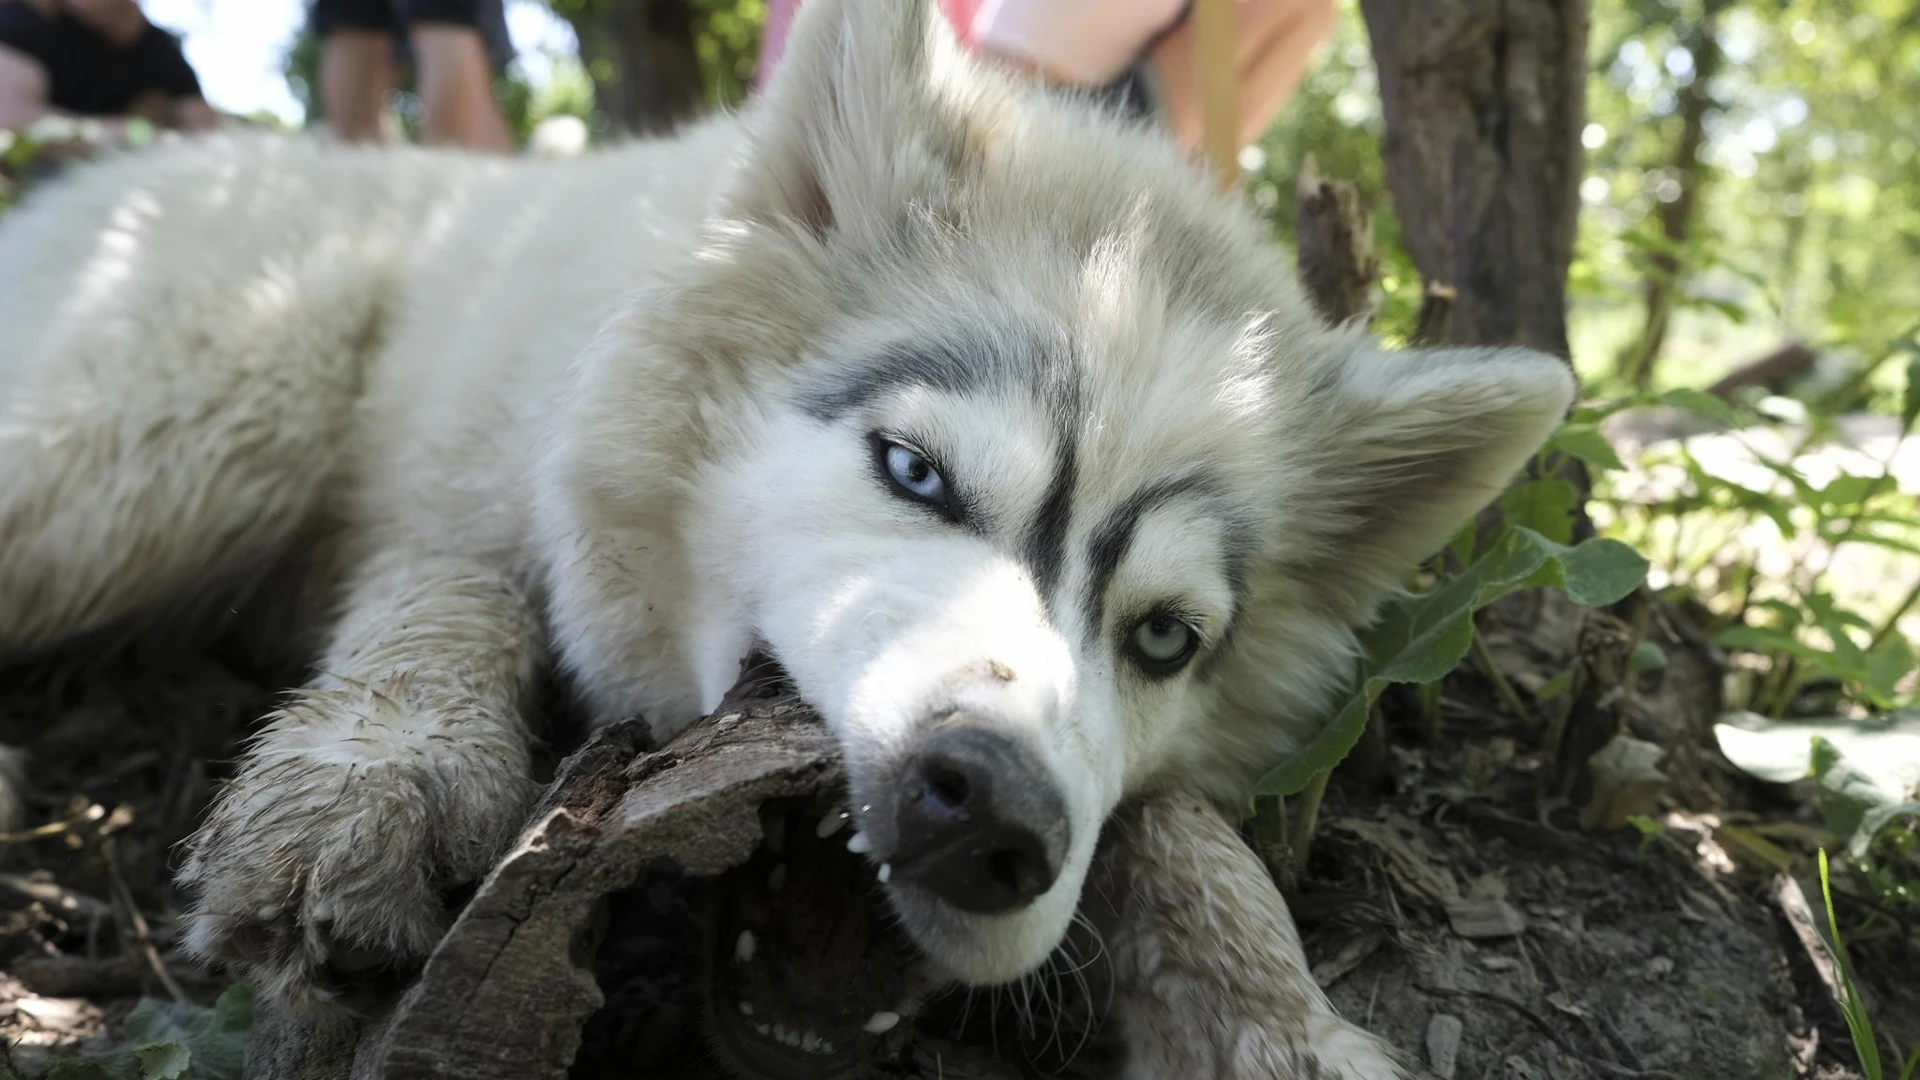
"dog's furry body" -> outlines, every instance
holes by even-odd
[[[904,842],[881,806],[928,727],[985,716],[1052,791],[1044,889],[1010,911],[963,911],[897,881],[890,891],[907,928],[935,959],[969,981],[1008,979],[1044,959],[1071,917],[1101,824],[1123,795],[1169,789],[1226,802],[1303,738],[1347,668],[1370,605],[1492,495],[1548,432],[1572,393],[1563,364],[1514,350],[1399,357],[1315,318],[1253,222],[1150,133],[974,67],[910,4],[813,2],[775,86],[747,115],[579,161],[543,165],[394,150],[355,152],[278,140],[216,139],[86,170],[0,225],[0,654],[28,650],[215,594],[316,541],[320,674],[271,721],[196,840],[183,877],[200,892],[190,941],[205,954],[238,961],[284,999],[316,1002],[319,971],[343,951],[420,957],[444,929],[438,890],[481,875],[519,824],[531,794],[525,696],[550,651],[597,718],[642,714],[665,736],[713,706],[753,642],[764,639],[842,739],[864,839],[882,862]]]

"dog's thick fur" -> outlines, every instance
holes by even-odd
[[[1573,389],[1563,363],[1518,349],[1393,353],[1315,316],[1258,224],[1152,132],[977,66],[919,6],[899,0],[811,0],[776,82],[744,115],[582,160],[544,164],[400,150],[352,151],[278,139],[216,138],[84,170],[0,224],[0,654],[26,652],[137,617],[213,602],[297,549],[309,552],[322,608],[316,677],[271,719],[194,842],[182,877],[199,895],[189,940],[200,953],[237,962],[280,998],[314,1004],[321,967],[344,951],[419,958],[443,931],[442,889],[481,876],[520,823],[532,793],[524,699],[549,653],[597,718],[642,714],[665,737],[714,705],[755,641],[766,642],[844,745],[862,834],[882,862],[897,838],[880,805],[905,753],[941,717],[990,716],[1057,786],[1066,819],[1059,879],[1028,907],[971,915],[896,881],[890,896],[914,939],[959,978],[988,983],[1029,971],[1054,948],[1071,918],[1102,823],[1124,795],[1173,790],[1227,803],[1304,739],[1346,673],[1371,606],[1495,493],[1562,415]],[[934,469],[931,501],[892,472],[896,448]],[[1139,653],[1192,638],[1192,659],[1156,670]]]

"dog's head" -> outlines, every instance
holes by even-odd
[[[809,0],[783,68],[749,122],[752,135],[693,275],[669,301],[707,343],[697,361],[739,372],[750,415],[714,410],[716,452],[699,482],[723,572],[739,581],[747,616],[845,746],[858,839],[886,869],[892,901],[912,935],[936,959],[970,982],[1005,981],[1041,963],[1068,926],[1103,821],[1123,795],[1171,785],[1229,799],[1300,743],[1351,666],[1355,633],[1376,602],[1498,492],[1563,414],[1573,390],[1565,364],[1516,348],[1391,352],[1314,316],[1260,224],[1153,133],[1085,102],[1042,93],[965,58],[924,5],[898,0]],[[738,354],[778,354],[779,364],[731,365]]]

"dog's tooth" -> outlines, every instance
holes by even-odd
[[[763,1023],[754,1025],[755,1031],[764,1037],[772,1038],[772,1028],[768,1025]]]
[[[768,886],[771,891],[777,892],[783,889],[787,875],[786,865],[782,863],[775,866],[768,876]]]
[[[756,948],[756,938],[750,930],[742,930],[736,941],[734,952],[734,958],[737,963],[744,964],[751,962],[755,954]]]
[[[741,1015],[751,1018],[754,1014],[754,1008],[751,1003],[743,999],[737,1002],[737,1008]]]
[[[883,1034],[893,1029],[901,1021],[901,1016],[898,1012],[886,1011],[877,1011],[869,1019],[864,1026],[864,1030],[875,1035]]]
[[[873,850],[871,841],[864,832],[856,830],[849,838],[846,845],[848,851],[855,854],[867,854]]]
[[[822,1038],[819,1052],[823,1054],[831,1054],[835,1053],[835,1048],[833,1043]]]
[[[258,906],[255,912],[255,919],[261,922],[271,922],[278,918],[282,909],[279,905],[271,904]]]
[[[816,838],[823,839],[830,837],[845,827],[849,819],[849,813],[842,811],[830,812],[821,819],[816,828]]]
[[[801,1043],[802,1049],[810,1053],[820,1053],[825,1042],[815,1033],[808,1031],[802,1036]]]
[[[883,863],[879,868],[876,875],[879,883],[884,884],[889,882],[891,875],[891,867],[890,863]]]

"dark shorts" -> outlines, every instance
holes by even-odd
[[[313,0],[310,9],[310,25],[316,35],[322,37],[337,29],[376,30],[398,32],[415,23],[444,24],[471,27],[479,31],[495,64],[504,67],[514,56],[506,24],[502,0]]]

